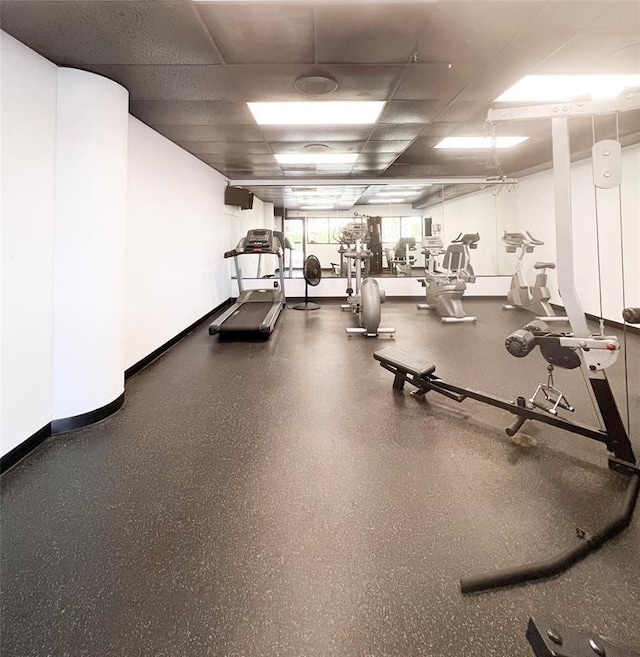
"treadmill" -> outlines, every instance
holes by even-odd
[[[284,252],[281,242],[271,229],[251,229],[240,241],[235,249],[224,253],[225,258],[233,257],[234,261],[239,291],[239,295],[235,303],[212,322],[209,327],[209,333],[213,335],[218,334],[221,339],[228,338],[267,339],[275,327],[280,313],[285,306],[284,279]],[[275,283],[273,288],[245,290],[239,260],[241,255],[261,255],[272,254],[278,256],[280,283]]]

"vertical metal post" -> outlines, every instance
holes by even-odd
[[[556,216],[556,239],[558,282],[562,295],[562,299],[574,336],[579,337],[591,337],[586,318],[575,289],[573,255],[569,133],[567,116],[552,117],[552,136],[555,210]],[[591,370],[585,361],[583,353],[579,351],[582,364],[581,370],[589,385],[589,392],[600,420],[608,435],[607,443],[608,449],[619,457],[634,463],[635,458],[622,420],[604,370]]]
[[[282,245],[277,254],[279,273],[282,304],[284,308],[286,306],[285,285],[285,278],[284,274],[285,268],[285,255],[284,257],[285,249]]]
[[[578,337],[590,337],[591,333],[588,327],[586,319],[575,289],[572,228],[570,149],[569,141],[568,118],[564,116],[552,117],[552,133],[554,192],[556,227],[556,243],[558,284],[562,294],[562,301],[574,335]]]
[[[240,296],[244,291],[241,267],[240,267],[238,255],[234,255],[234,262],[239,293]]]

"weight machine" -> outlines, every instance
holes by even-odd
[[[558,283],[571,329],[571,333],[552,333],[542,322],[534,322],[507,338],[504,345],[513,356],[525,357],[537,346],[550,366],[581,370],[600,419],[600,427],[592,427],[560,417],[557,409],[571,410],[570,404],[554,386],[552,378],[540,386],[528,401],[524,396],[510,401],[448,383],[435,374],[436,366],[422,356],[391,348],[379,350],[373,356],[383,367],[394,374],[393,388],[400,391],[406,382],[416,387],[415,396],[422,397],[431,390],[457,402],[472,399],[507,411],[517,417],[505,431],[513,437],[528,419],[542,422],[605,444],[609,453],[608,468],[630,477],[628,487],[620,512],[604,526],[593,532],[578,531],[579,543],[556,557],[543,561],[461,580],[461,591],[465,593],[481,591],[549,577],[563,572],[622,531],[631,521],[640,489],[640,469],[605,372],[617,359],[620,348],[618,338],[604,334],[602,320],[599,334],[592,335],[575,289],[574,278],[570,169],[569,118],[575,116],[592,116],[640,109],[640,92],[630,92],[617,99],[602,101],[584,101],[489,111],[488,122],[551,119],[557,251],[563,255],[558,264]],[[607,189],[619,186],[621,179],[621,149],[618,141],[607,140],[593,144],[594,186]],[[623,314],[625,321],[640,321],[640,308],[626,308]]]

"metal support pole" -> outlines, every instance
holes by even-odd
[[[568,119],[565,115],[552,118],[553,169],[554,181],[554,193],[556,224],[556,252],[562,255],[557,259],[558,285],[562,293],[562,299],[574,336],[579,337],[590,337],[591,333],[577,295],[574,282],[574,266],[572,224],[570,154]]]

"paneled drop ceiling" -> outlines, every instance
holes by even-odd
[[[499,134],[526,134],[530,140],[493,158],[487,151],[445,151],[432,148],[445,136],[486,135],[485,117],[495,98],[524,75],[568,73],[640,73],[640,1],[508,0],[365,1],[199,2],[184,0],[2,0],[2,29],[56,64],[95,72],[119,82],[130,91],[130,113],[234,181],[243,180],[264,200],[293,209],[300,205],[290,186],[321,177],[338,178],[349,184],[339,195],[345,208],[375,190],[371,185],[358,184],[358,179],[420,179],[458,177],[518,176],[548,166],[551,157],[548,125],[501,126]],[[296,100],[374,100],[387,102],[375,125],[321,126],[257,126],[245,102]],[[336,168],[276,164],[274,153],[303,153],[316,148],[330,152],[359,154],[355,164]],[[302,94],[294,88],[297,79],[325,77],[336,82],[337,90],[322,96]],[[640,141],[640,115],[636,112],[621,114],[618,128],[624,144]],[[592,137],[591,120],[575,122],[572,135],[577,151],[589,147]],[[596,125],[599,137],[612,135],[614,124]],[[264,179],[283,181],[277,186],[250,185]]]

